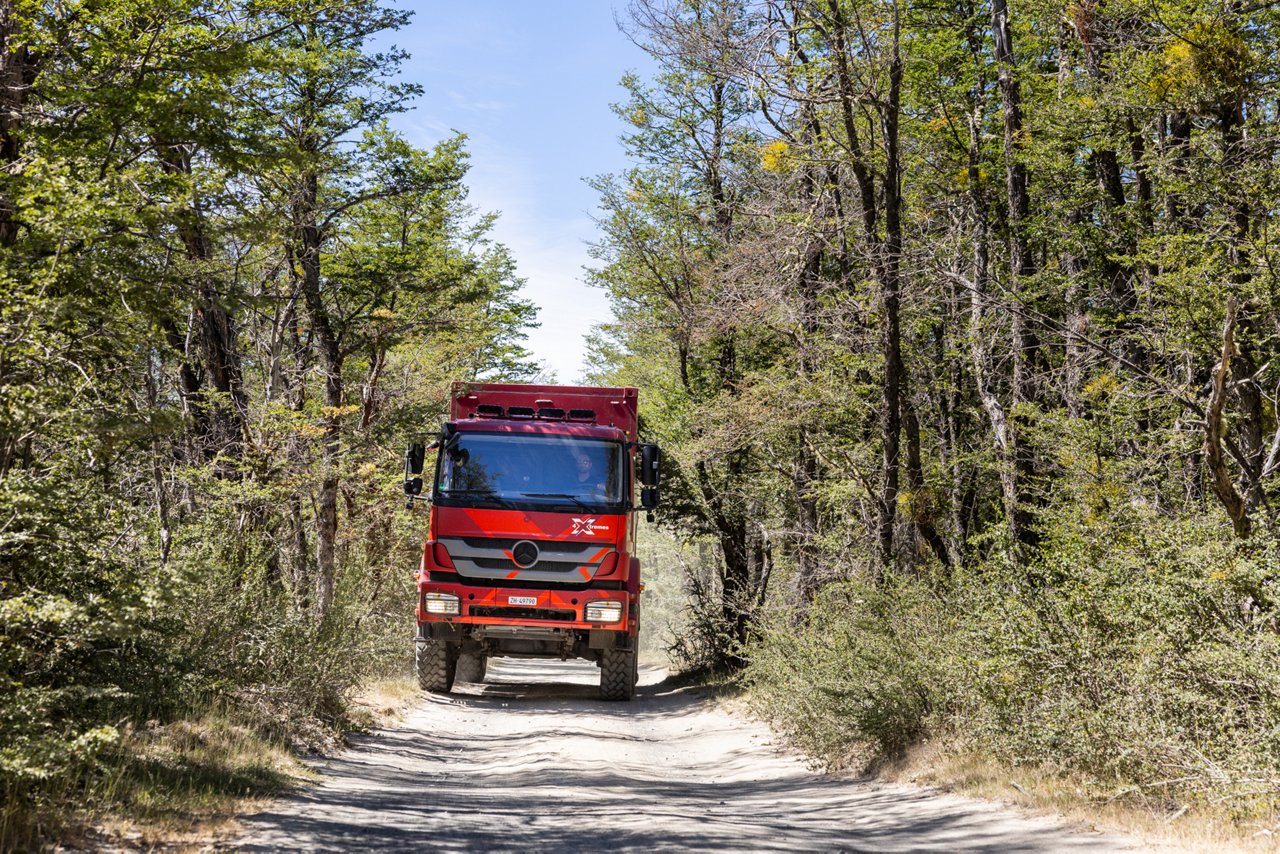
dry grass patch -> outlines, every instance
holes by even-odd
[[[939,740],[915,745],[899,759],[884,762],[871,769],[878,778],[924,786],[968,796],[1007,803],[1032,812],[1062,816],[1069,821],[1131,836],[1151,845],[1190,852],[1268,852],[1280,850],[1280,825],[1260,822],[1237,824],[1226,815],[1179,807],[1167,808],[1154,802],[1145,803],[1107,791],[1095,783],[1073,775],[1057,774],[1031,767],[1001,765],[971,751],[951,747]]]
[[[119,741],[82,780],[69,781],[67,790],[15,812],[0,833],[0,850],[24,850],[56,838],[60,851],[136,850],[195,851],[229,840],[236,832],[235,816],[262,806],[271,798],[315,778],[283,743],[265,738],[259,730],[214,712],[200,719],[162,724],[154,721],[138,729],[125,728]]]
[[[392,725],[401,721],[406,713],[421,701],[424,694],[414,681],[408,678],[377,680],[366,685],[352,698],[349,715],[355,727],[364,729]]]
[[[147,848],[197,846],[228,835],[234,831],[234,817],[287,790],[314,779],[314,774],[282,743],[265,739],[254,729],[217,715],[194,721],[179,721],[163,726],[153,725],[126,735],[121,748],[121,762],[105,782],[99,797],[107,808],[92,823],[96,830]]]

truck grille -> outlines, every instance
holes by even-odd
[[[442,537],[439,541],[449,553],[459,576],[468,580],[537,582],[583,584],[593,576],[595,571],[614,548],[612,543],[593,541],[520,540],[512,538]],[[536,560],[522,566],[512,559],[532,550],[525,544],[517,554],[516,545],[530,542],[537,550]]]
[[[482,617],[552,621],[574,621],[576,617],[575,611],[546,608],[492,606],[471,606],[468,613],[474,617]]]

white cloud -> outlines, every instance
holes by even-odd
[[[494,99],[475,99],[459,91],[449,91],[447,95],[455,107],[459,110],[470,113],[501,112],[509,107],[505,102]]]
[[[647,58],[616,31],[611,8],[597,0],[544,5],[491,2],[460,4],[437,0],[405,0],[419,11],[412,25],[396,36],[416,54],[405,66],[406,77],[423,83],[425,95],[397,123],[415,145],[428,146],[458,130],[467,133],[472,168],[467,177],[471,203],[481,212],[500,211],[492,237],[511,249],[519,275],[528,281],[523,295],[538,305],[541,327],[529,333],[529,349],[565,383],[577,381],[585,369],[586,338],[593,326],[612,319],[606,294],[583,283],[583,267],[591,264],[586,245],[598,235],[588,211],[594,210],[596,198],[582,177],[622,169],[626,163],[616,138],[621,128],[607,105],[621,95],[615,84],[625,69],[644,64]]]
[[[564,207],[548,204],[545,195],[549,189],[530,157],[512,152],[482,134],[472,139],[473,167],[468,176],[471,203],[482,211],[501,211],[501,215],[494,229],[494,238],[511,249],[520,275],[528,280],[523,294],[538,305],[541,327],[530,332],[529,345],[534,356],[556,371],[560,382],[575,382],[585,370],[586,338],[594,325],[607,321],[612,316],[604,293],[582,282],[582,268],[590,262],[586,242],[595,236],[596,226],[584,210],[575,215],[549,214],[549,209]],[[584,209],[590,194],[577,183],[564,189],[566,195],[581,195]]]

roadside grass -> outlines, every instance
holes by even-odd
[[[1058,773],[1033,765],[1011,765],[940,738],[919,740],[897,755],[873,759],[875,750],[847,743],[843,756],[810,757],[814,770],[860,774],[875,780],[914,785],[1017,807],[1030,813],[1056,817],[1082,827],[1118,833],[1167,850],[1256,853],[1280,851],[1280,823],[1255,820],[1240,821],[1229,809],[1214,810],[1204,806],[1179,806],[1166,799],[1127,787],[1109,789],[1078,774]],[[771,722],[759,712],[760,697],[738,676],[701,668],[681,671],[673,670],[663,684],[674,687],[698,686],[707,689],[716,701],[730,712]],[[772,729],[798,752],[806,753],[805,746],[770,724]]]
[[[118,742],[99,757],[96,766],[79,779],[70,779],[61,791],[46,792],[36,803],[12,793],[6,798],[0,829],[0,850],[28,850],[56,838],[62,850],[94,850],[112,846],[143,850],[199,848],[233,833],[235,816],[315,777],[283,741],[262,735],[263,730],[216,711],[195,720],[179,720],[163,724],[153,721],[137,729],[125,728]]]
[[[299,758],[305,752],[327,752],[342,746],[341,734],[316,722],[278,718],[268,720],[215,710],[197,718],[123,728],[118,742],[98,756],[95,766],[34,802],[17,792],[6,793],[0,805],[0,852],[34,850],[56,839],[60,851],[90,851],[104,849],[194,851],[229,842],[237,831],[236,817],[257,810],[276,797],[316,781],[316,774]],[[343,724],[345,731],[361,731],[397,723],[422,695],[410,677],[371,680],[351,697]]]
[[[162,725],[155,722],[135,731],[127,731],[101,772],[80,795],[81,801],[66,812],[62,846],[72,849],[93,850],[114,845],[145,850],[207,850],[210,845],[229,842],[238,831],[236,817],[264,807],[270,800],[316,781],[317,775],[299,758],[303,752],[327,752],[342,747],[342,735],[314,724],[300,727],[297,721],[237,722],[232,715],[219,713]],[[344,731],[362,731],[397,723],[423,696],[411,678],[375,678],[352,695],[343,724]]]
[[[410,676],[372,680],[353,695],[348,713],[352,730],[361,731],[394,724],[402,720],[405,714],[421,700],[423,692]]]
[[[804,742],[777,726],[777,720],[761,713],[759,692],[742,680],[721,676],[705,682],[706,674],[687,671],[672,674],[667,684],[701,684],[713,690],[724,707],[733,713],[762,720],[791,748],[807,756],[814,771],[855,774],[879,781],[910,784],[1016,807],[1029,813],[1054,817],[1082,827],[1121,834],[1165,850],[1254,854],[1280,851],[1280,817],[1242,819],[1228,805],[1185,804],[1133,787],[1107,787],[1080,774],[1056,771],[1032,764],[1013,765],[941,737],[921,739],[894,755],[878,755],[872,746],[845,742],[843,753],[815,756]]]
[[[713,697],[726,702],[745,699],[747,690],[739,674],[729,670],[705,666],[683,669],[669,666],[670,668],[662,684],[674,688],[700,687],[708,690]]]
[[[188,831],[204,820],[233,816],[247,798],[258,798],[282,792],[314,776],[284,743],[265,738],[254,729],[219,715],[196,721],[182,721],[129,734],[124,744],[125,754],[117,775],[108,781],[103,795],[106,802],[120,805],[125,817],[156,831]]]
[[[1193,852],[1266,852],[1280,850],[1280,825],[1259,820],[1241,822],[1225,810],[1216,810],[1203,806],[1174,806],[1160,797],[1123,789],[1112,791],[1080,775],[1054,773],[1035,766],[1012,766],[940,740],[930,740],[913,745],[899,757],[875,763],[867,772],[876,779],[924,786],[938,790],[1008,804],[1034,813],[1058,815],[1073,823],[1127,835],[1147,844]]]

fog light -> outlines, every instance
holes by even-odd
[[[606,623],[619,622],[622,618],[623,602],[615,600],[595,600],[587,603],[585,607],[585,621],[595,623]]]
[[[460,601],[458,596],[446,593],[428,592],[423,595],[424,609],[427,614],[440,615],[460,615]]]

